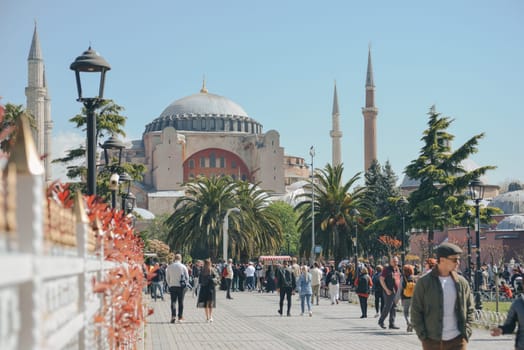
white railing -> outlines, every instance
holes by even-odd
[[[59,202],[47,197],[42,165],[35,149],[28,127],[25,123],[20,124],[16,142],[0,182],[0,350],[79,349],[102,349],[106,347],[102,329],[95,327],[94,316],[102,305],[100,296],[93,294],[91,284],[93,277],[100,277],[103,264],[113,265],[107,262],[103,263],[95,253],[96,238],[87,221],[81,195],[77,196],[73,209],[62,208]]]

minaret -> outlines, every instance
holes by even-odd
[[[332,118],[332,130],[330,131],[330,135],[332,139],[332,166],[334,167],[341,164],[341,143],[340,138],[341,140],[343,134],[340,130],[339,110],[336,84],[335,80],[334,91],[333,103]]]
[[[28,57],[28,85],[25,90],[27,110],[34,117],[36,124],[36,129],[33,133],[37,151],[40,156],[44,156],[45,180],[50,182],[51,178],[50,160],[51,146],[51,133],[53,124],[51,119],[50,102],[45,75],[45,69],[36,24],[34,30],[30,51]]]
[[[376,108],[374,99],[375,95],[375,88],[373,78],[373,73],[371,57],[371,47],[369,47],[368,56],[368,61],[366,83],[366,96],[365,107],[361,109],[364,117],[364,153],[365,171],[367,171],[371,165],[373,161],[377,159],[376,127],[376,118],[379,110]]]

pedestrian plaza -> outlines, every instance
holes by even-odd
[[[277,293],[237,292],[233,294],[233,300],[227,300],[223,291],[217,291],[217,306],[213,313],[214,322],[206,323],[203,309],[196,309],[196,299],[190,291],[186,295],[184,305],[184,323],[170,324],[170,306],[169,295],[165,295],[164,300],[153,301],[147,294],[144,298],[145,303],[154,309],[154,314],[148,317],[145,327],[144,342],[145,350],[200,349],[279,349],[375,349],[402,350],[421,349],[421,345],[415,333],[406,333],[406,325],[402,313],[398,311],[396,321],[401,330],[382,330],[374,317],[374,308],[367,311],[371,317],[360,319],[360,306],[345,301],[333,306],[327,298],[321,298],[319,306],[313,305],[313,316],[300,316],[300,303],[297,295],[293,296],[291,317],[281,316],[277,313],[279,297]],[[475,328],[468,347],[469,350],[491,350],[514,349],[514,335],[491,337],[486,329]]]

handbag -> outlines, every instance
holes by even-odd
[[[180,287],[182,288],[186,288],[187,286],[184,276],[182,275],[180,282]]]

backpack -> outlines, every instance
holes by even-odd
[[[409,282],[404,276],[405,281],[405,285],[403,289],[403,296],[407,298],[411,298],[413,296],[414,286],[415,288],[415,283],[413,280],[409,280]]]
[[[358,285],[356,289],[356,293],[367,294],[369,294],[369,284],[368,277],[365,275],[363,275],[359,277],[358,281]]]
[[[227,269],[227,265],[223,265],[225,266],[223,267],[221,277],[226,278],[228,274]]]
[[[338,284],[338,280],[337,273],[336,271],[333,271],[330,281],[330,283],[335,285]]]

